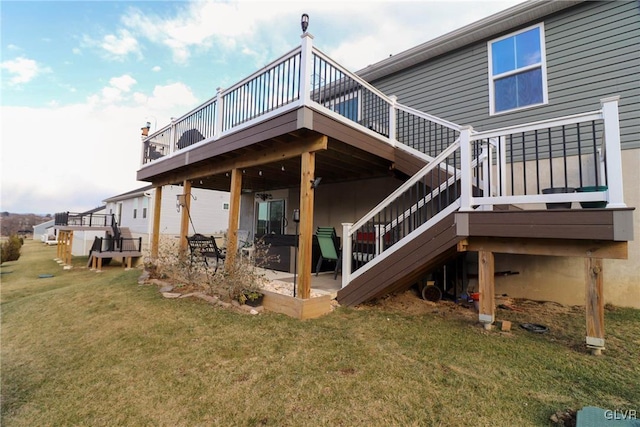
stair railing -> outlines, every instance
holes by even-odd
[[[433,161],[428,164],[354,224],[343,223],[342,286],[346,286],[351,281],[407,243],[413,238],[459,208],[461,199],[463,172],[460,167],[462,151],[462,133],[460,138],[443,150]],[[481,149],[467,151],[477,153],[476,158],[470,162],[478,166]],[[472,182],[475,174],[482,169],[476,166],[476,172],[472,171],[466,179]],[[471,146],[468,140],[469,129],[461,131],[467,133],[467,145]]]

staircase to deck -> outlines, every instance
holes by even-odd
[[[336,298],[343,305],[355,305],[380,296],[409,287],[430,272],[450,261],[466,248],[469,226],[458,213],[465,212],[491,211],[499,206],[521,210],[521,206],[559,202],[589,202],[612,208],[625,207],[621,196],[622,181],[619,171],[619,136],[616,100],[603,100],[602,110],[484,132],[474,132],[471,127],[460,128],[459,138],[445,148],[423,168],[355,224],[343,224],[343,284]],[[511,237],[502,234],[498,227],[484,237],[507,237],[515,242],[519,239],[534,237],[565,239],[575,242],[585,238],[580,233],[562,236],[550,233],[546,222],[553,223],[553,219],[546,219],[541,223],[530,225]],[[553,187],[554,173],[558,175],[559,168],[565,176],[561,187],[583,187],[586,182],[606,182],[605,191],[556,194],[544,194],[543,186]],[[615,240],[614,235],[603,235],[605,240]],[[572,169],[566,165],[570,162],[578,162]],[[536,227],[548,228],[538,234]],[[545,217],[554,218],[551,209]],[[517,163],[522,165],[517,172]]]

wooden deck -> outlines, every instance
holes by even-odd
[[[446,217],[433,227],[416,236],[405,245],[389,251],[384,261],[370,268],[338,292],[337,299],[342,305],[355,305],[392,292],[408,288],[435,267],[454,257],[461,251],[482,251],[515,254],[627,259],[627,242],[633,239],[632,208],[625,209],[522,210],[504,211],[456,212]]]
[[[185,180],[192,180],[193,187],[229,191],[231,180],[228,172],[236,168],[246,169],[246,176],[254,178],[255,185],[262,185],[262,180],[258,178],[258,170],[272,172],[265,175],[278,177],[269,181],[269,189],[298,187],[300,174],[300,154],[311,151],[316,152],[316,176],[323,176],[323,183],[338,182],[394,175],[404,177],[412,175],[425,165],[424,161],[400,148],[396,148],[370,133],[345,124],[310,108],[302,107],[219,139],[202,142],[193,148],[182,150],[169,157],[159,159],[137,171],[137,180],[152,182],[156,186],[181,183]],[[278,173],[284,167],[288,174]],[[326,136],[325,142],[319,142]],[[248,179],[244,183],[251,185]]]

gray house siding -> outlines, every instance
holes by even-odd
[[[372,83],[388,95],[397,95],[399,102],[462,125],[471,125],[478,131],[599,109],[600,98],[620,94],[620,113],[622,145],[624,149],[640,148],[640,5],[638,1],[613,1],[608,2],[586,2],[544,18],[549,103],[545,105],[493,116],[489,116],[488,58],[487,41],[509,33],[497,34],[493,37],[441,56]],[[542,21],[536,20],[512,30],[524,28]]]

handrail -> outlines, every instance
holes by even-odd
[[[355,230],[363,226],[368,221],[381,211],[384,207],[388,206],[390,202],[394,200],[408,189],[414,185],[428,173],[437,167],[442,167],[441,164],[455,151],[460,148],[460,140],[458,139],[455,143],[451,145],[430,163],[426,165],[388,196],[366,214],[362,218],[352,225],[352,230],[350,231],[350,235],[354,234]]]
[[[445,149],[432,161],[415,174],[354,224],[343,224],[343,287],[347,285],[351,280],[370,268],[390,253],[403,246],[435,221],[460,208],[461,201],[460,192],[464,191],[460,183],[463,176],[459,167],[463,142],[460,138]],[[475,150],[475,157],[481,156],[480,150]],[[475,164],[481,163],[477,158],[471,161]]]
[[[601,110],[598,111],[581,113],[573,115],[566,116],[559,118],[555,118],[547,119],[522,125],[516,125],[485,131],[476,131],[472,132],[471,140],[495,138],[503,135],[544,129],[552,127],[556,127],[590,121],[602,119],[603,115]]]
[[[396,109],[406,112],[433,122],[443,126],[459,132],[461,129],[463,127],[457,124],[438,117],[432,115],[402,104],[396,102]]]

